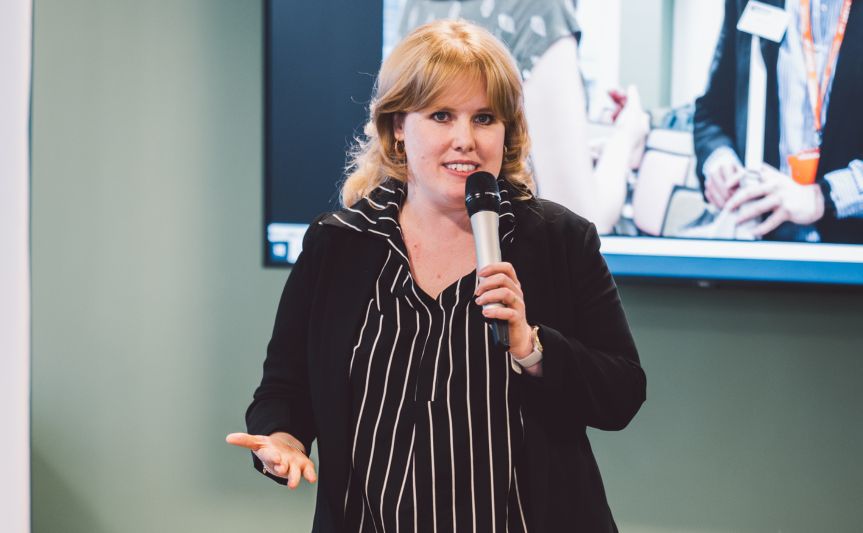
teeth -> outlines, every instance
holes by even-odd
[[[478,166],[471,164],[460,164],[456,163],[454,164],[445,164],[446,168],[459,172],[469,172],[475,170]]]

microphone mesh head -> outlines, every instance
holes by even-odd
[[[478,171],[468,176],[466,180],[465,193],[465,202],[469,217],[480,211],[492,211],[499,214],[500,208],[500,195],[497,180],[492,174],[482,171]]]

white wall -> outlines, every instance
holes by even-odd
[[[32,9],[31,0],[6,0],[0,4],[0,436],[0,518],[4,532],[24,533],[30,530],[29,433],[29,359],[30,339],[29,276],[29,117]]]

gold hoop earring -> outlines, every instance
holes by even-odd
[[[405,153],[404,145],[404,141],[396,139],[394,143],[394,147],[393,148],[395,153],[400,159],[404,157]]]

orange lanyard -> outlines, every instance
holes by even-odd
[[[845,0],[842,9],[828,58],[824,67],[820,88],[817,81],[815,49],[811,24],[810,0],[801,0],[801,32],[803,43],[804,56],[807,72],[807,85],[809,100],[813,113],[816,131],[820,138],[822,123],[821,117],[823,102],[826,96],[834,64],[838,55],[845,33],[849,17],[852,0]]]

